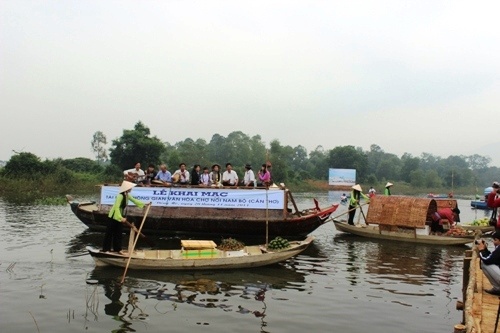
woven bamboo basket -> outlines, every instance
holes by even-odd
[[[370,203],[366,219],[368,224],[374,224],[413,228],[425,228],[427,221],[431,221],[431,214],[437,211],[437,207],[436,200],[427,198],[423,198],[400,196],[376,196],[370,199]]]

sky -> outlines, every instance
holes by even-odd
[[[320,145],[326,150],[349,144],[367,150],[375,143],[388,153],[420,155],[425,152],[445,158],[451,155],[489,155],[496,166],[500,166],[500,159],[495,148],[500,146],[499,116],[500,92],[500,3],[496,1],[388,1],[336,1],[268,1],[190,1],[70,0],[48,1],[0,0],[0,160],[8,160],[16,152],[31,152],[42,158],[94,157],[90,143],[95,132],[102,131],[110,142],[141,120],[161,140],[173,144],[186,138],[210,140],[215,133],[225,136],[234,131],[241,131],[249,136],[260,135],[267,145],[276,138],[282,145],[303,146],[310,152]]]

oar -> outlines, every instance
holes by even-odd
[[[157,245],[149,238],[147,237],[142,233],[139,233],[138,236],[140,236],[147,242],[149,246],[154,247]],[[133,224],[128,221],[126,221],[125,224],[129,226],[132,230],[135,226]]]
[[[137,236],[134,241],[132,248],[129,253],[129,255],[125,269],[121,280],[120,283],[123,284],[125,279],[126,275],[131,259],[132,255],[136,245],[137,241],[139,237]],[[152,205],[148,204],[143,218],[140,226],[137,233],[140,235],[141,235],[141,231],[144,223],[146,219],[148,213],[151,206]]]
[[[361,207],[369,204],[368,202],[363,204],[362,204],[345,212],[334,217],[330,217],[329,220],[331,219],[332,221],[336,219],[337,219],[337,218],[349,213],[350,212],[357,209],[359,207]]]

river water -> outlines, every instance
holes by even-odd
[[[116,284],[124,272],[120,269],[96,269],[92,259],[84,252],[87,245],[101,246],[103,234],[88,232],[71,212],[69,206],[19,205],[0,199],[0,323],[2,332],[204,332],[333,332],[453,332],[453,326],[461,321],[462,313],[455,309],[457,300],[461,300],[463,254],[467,247],[444,247],[369,240],[336,232],[331,222],[315,230],[316,241],[304,253],[282,264],[250,270],[187,272],[152,272],[130,271],[123,287]],[[322,206],[339,201],[340,192],[294,194],[300,208],[313,207],[311,197],[317,197]],[[469,209],[469,201],[460,200],[462,222],[485,215]],[[166,247],[175,239],[157,238],[155,242]],[[335,215],[348,209],[340,206]]]

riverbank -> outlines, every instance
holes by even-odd
[[[34,202],[37,200],[43,200],[46,204],[50,204],[51,202],[63,204],[66,202],[64,198],[64,194],[90,194],[95,193],[97,184],[102,184],[106,182],[99,175],[85,174],[77,174],[70,180],[66,181],[62,181],[56,177],[46,177],[34,180],[24,179],[13,179],[6,177],[0,177],[0,195],[10,201],[21,202]],[[391,190],[394,195],[426,196],[428,193],[447,194],[451,191],[445,188],[417,188],[405,183],[395,183]],[[324,180],[306,180],[300,183],[290,183],[285,185],[294,193],[305,192],[332,191],[337,190],[331,186]],[[462,187],[453,190],[454,197],[464,199],[474,199],[478,189],[472,187]],[[386,183],[370,185],[360,184],[366,194],[370,186],[374,186],[378,193],[383,193],[383,188]],[[351,191],[346,190],[347,193]]]

